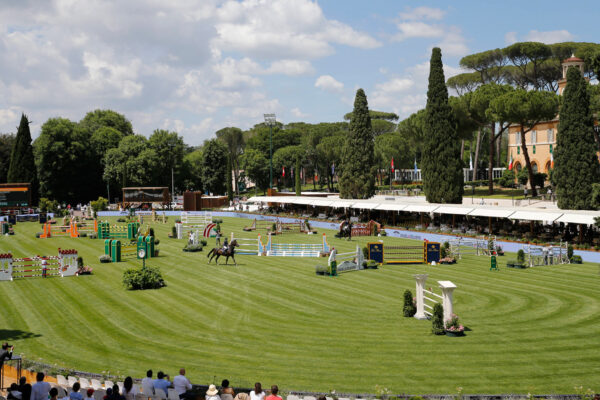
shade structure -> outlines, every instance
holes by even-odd
[[[367,209],[372,210],[376,208],[381,203],[363,202],[355,202],[351,207],[351,208],[358,209]]]
[[[438,205],[418,204],[411,204],[401,211],[410,212],[432,212],[440,206]]]
[[[470,213],[474,209],[471,207],[447,206],[440,206],[433,212],[436,213],[442,214],[461,215],[466,215]]]
[[[331,207],[336,208],[349,208],[357,201],[350,201],[338,199],[334,199],[332,202]]]
[[[333,201],[332,200],[318,199],[313,201],[312,200],[312,205],[317,206],[323,206],[327,207],[332,205]]]
[[[579,224],[591,225],[595,224],[595,218],[600,217],[600,212],[591,211],[589,212],[578,212],[580,213],[572,212],[566,212],[554,222],[572,223]]]
[[[535,211],[523,210],[521,211],[517,211],[512,214],[508,218],[512,220],[542,221],[547,222],[553,222],[560,217],[564,213],[560,212],[540,211]]]
[[[397,204],[387,203],[383,203],[376,207],[377,210],[392,211],[400,211],[404,210],[407,206],[406,204]]]
[[[470,216],[485,217],[507,218],[516,211],[513,209],[506,209],[494,207],[492,208],[476,208],[468,214]]]

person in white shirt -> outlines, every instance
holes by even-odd
[[[182,367],[179,371],[179,375],[174,377],[173,382],[173,387],[177,392],[180,398],[184,398],[184,395],[187,391],[192,389],[192,386],[189,380],[185,376],[186,371]]]
[[[147,375],[146,377],[142,379],[141,383],[142,387],[142,390],[145,395],[152,396],[154,393],[153,381],[152,377],[153,373],[152,369],[147,371]]]
[[[51,386],[48,382],[44,382],[45,374],[39,371],[36,376],[36,383],[32,386],[32,390],[30,400],[47,400],[48,396]]]
[[[253,400],[264,400],[265,396],[265,394],[263,390],[260,382],[256,382],[254,390],[250,392],[250,399]]]

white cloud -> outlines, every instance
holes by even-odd
[[[405,91],[413,87],[414,83],[411,79],[403,78],[395,78],[382,84],[377,84],[375,89],[385,92],[392,92],[396,93]]]
[[[410,9],[406,9],[408,10],[399,14],[401,19],[408,20],[424,20],[429,19],[438,20],[442,19],[446,12],[443,10],[436,8],[423,6]]]
[[[400,41],[412,38],[436,38],[444,36],[444,29],[440,26],[418,21],[412,21],[410,22],[398,22],[397,27],[399,32],[392,38],[395,40]]]
[[[314,86],[323,90],[331,92],[342,92],[344,88],[344,84],[338,81],[330,75],[320,75],[317,79]]]
[[[291,76],[295,76],[311,74],[315,71],[312,65],[309,61],[303,60],[278,60],[273,62],[263,73],[270,74],[281,74]]]
[[[513,31],[509,32],[507,32],[504,37],[505,43],[508,45],[515,43],[518,41],[517,38],[517,33]]]
[[[297,107],[293,108],[290,111],[294,117],[295,116],[297,118],[305,118],[309,116],[309,114],[304,113]]]
[[[526,36],[525,39],[528,41],[543,42],[541,43],[551,44],[561,42],[569,41],[573,40],[575,36],[566,30],[544,31],[531,30]]]

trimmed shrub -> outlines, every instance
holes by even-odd
[[[525,260],[525,253],[523,249],[519,249],[517,253],[517,259],[518,263],[523,264],[524,264]]]
[[[362,247],[362,250],[364,259],[368,259],[369,255],[369,252],[367,247]]]
[[[97,234],[95,233],[89,233],[91,234],[87,234],[87,237],[91,239],[95,239],[97,238]]]
[[[317,275],[324,275],[328,273],[330,267],[322,265],[318,265],[315,267],[315,271]]]
[[[404,317],[412,317],[415,315],[416,311],[416,307],[413,300],[413,296],[411,291],[407,289],[404,293],[404,298],[403,313]]]
[[[177,237],[177,233],[176,228],[175,226],[172,226],[171,233],[167,236],[170,238],[175,238]]]
[[[578,264],[582,264],[582,260],[581,256],[577,255],[573,255],[570,260],[572,262],[570,263]]]
[[[223,223],[223,220],[219,218],[213,218],[212,221],[212,223],[219,224]]]
[[[99,261],[102,263],[110,263],[112,260],[110,256],[106,254],[102,254],[104,255],[99,256]]]
[[[573,255],[573,246],[569,244],[567,250],[567,257],[570,259],[572,259]]]
[[[447,250],[445,246],[441,246],[440,249],[440,255],[442,259],[445,258],[446,258],[447,254]]]
[[[127,222],[127,219],[123,217],[119,217],[118,219],[117,217],[117,222],[119,223],[123,223]]]
[[[440,303],[436,303],[433,308],[432,317],[432,333],[436,335],[441,335],[445,334],[444,324],[443,317],[443,307]]]
[[[129,290],[134,290],[157,289],[165,286],[159,267],[146,266],[141,268],[131,268],[124,271],[123,276],[123,285]]]
[[[37,232],[35,235],[36,238],[40,238],[40,237],[42,234],[42,232]]]
[[[373,260],[367,260],[363,262],[363,266],[367,269],[378,269],[378,265],[377,261]]]
[[[202,246],[207,246],[207,241],[205,239],[201,239],[200,242]]]
[[[200,245],[186,245],[182,250],[185,252],[197,252],[202,251],[203,247],[199,244]]]

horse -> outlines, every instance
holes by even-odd
[[[340,225],[339,236],[341,238],[348,238],[348,240],[352,240],[352,222],[350,222],[346,220],[347,221],[343,221]]]
[[[215,263],[218,264],[218,260],[220,256],[226,256],[226,265],[230,256],[237,266],[234,255],[235,251],[235,247],[240,246],[234,238],[229,244],[227,250],[225,250],[221,247],[214,248],[206,255],[210,258],[208,262],[209,263],[216,257]]]

